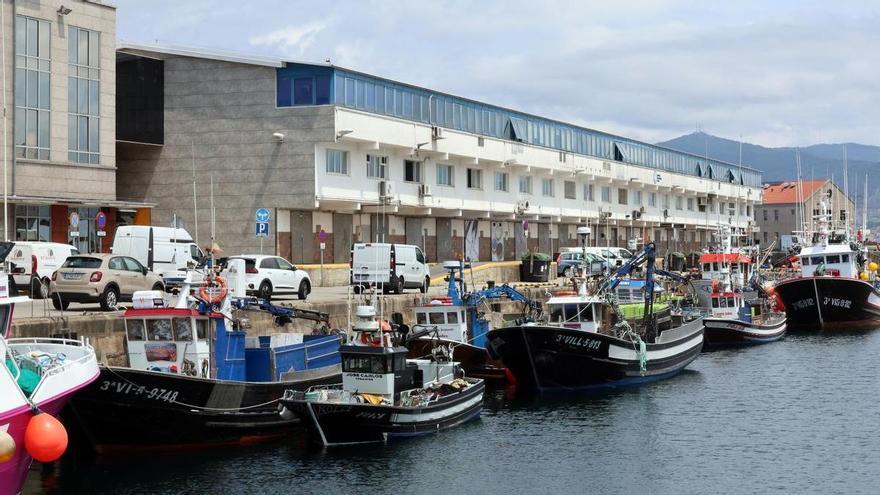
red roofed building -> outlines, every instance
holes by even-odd
[[[812,225],[814,215],[819,214],[819,203],[824,194],[832,190],[832,199],[830,205],[833,221],[838,222],[845,218],[852,222],[855,209],[853,201],[845,197],[843,190],[829,179],[802,180],[800,191],[796,181],[771,183],[763,187],[763,204],[755,206],[755,223],[759,229],[755,239],[765,246],[778,239],[776,250],[786,250],[792,243],[792,232],[803,230],[803,224]]]

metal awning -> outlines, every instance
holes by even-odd
[[[43,196],[33,196],[11,195],[8,198],[9,203],[27,204],[36,205],[53,205],[58,204],[72,206],[103,207],[122,209],[155,208],[158,203],[142,202],[131,200],[108,200],[85,198],[67,198]]]

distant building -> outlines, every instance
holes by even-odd
[[[853,224],[855,205],[852,199],[846,197],[842,189],[829,179],[802,181],[800,192],[796,182],[780,182],[767,185],[763,188],[763,203],[755,206],[755,224],[758,228],[755,240],[765,247],[777,239],[776,251],[789,249],[793,241],[793,236],[805,229],[811,231],[815,224],[814,217],[820,214],[820,201],[824,195],[831,191],[831,200],[829,205],[835,225],[841,228],[845,222]]]

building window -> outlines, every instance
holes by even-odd
[[[773,211],[774,215],[774,221],[779,221],[779,211],[778,209],[774,209]]]
[[[564,197],[567,199],[576,199],[576,183],[573,181],[564,181]]]
[[[16,15],[15,22],[15,51],[16,55],[14,92],[15,104],[15,157],[22,158],[50,160],[50,33],[51,28],[49,22]]]
[[[611,202],[610,195],[610,187],[604,185],[601,189],[601,201],[605,203],[609,203]]]
[[[624,188],[618,188],[618,204],[623,205],[627,205],[628,203],[628,190]]]
[[[69,73],[68,84],[68,138],[68,159],[75,162],[88,163],[99,163],[100,121],[100,33],[70,26],[68,44]]]
[[[584,199],[587,201],[594,201],[594,188],[593,184],[585,184],[584,187]]]
[[[294,105],[330,104],[330,76],[326,75],[313,76],[309,75],[293,76],[285,69],[279,69],[277,76],[277,99],[276,103],[278,107],[288,107]]]
[[[542,179],[542,195],[548,197],[553,197],[555,193],[554,189],[554,180],[545,178],[546,179]]]
[[[670,206],[670,197],[668,194],[664,194],[663,197],[662,207],[667,210]]]
[[[422,183],[422,163],[417,161],[409,160],[404,160],[404,181],[409,182]]]
[[[649,192],[648,202],[648,206],[652,207],[656,207],[657,201],[656,203],[657,196],[655,192],[651,192],[650,194]]]
[[[466,171],[467,184],[467,188],[474,189],[482,189],[482,170],[476,169],[471,169],[469,167]]]
[[[326,154],[326,169],[327,173],[348,175],[348,152],[340,150],[327,149]]]
[[[385,156],[366,154],[367,170],[367,177],[371,178],[384,179],[388,179],[387,170],[387,166],[388,158]]]
[[[76,247],[79,252],[84,253],[95,253],[100,252],[101,238],[97,236],[95,217],[101,208],[69,208],[68,213],[68,219],[71,213],[76,212],[79,216],[79,222],[77,231],[70,230],[68,234],[68,242]],[[79,234],[72,236],[70,234]]]
[[[638,190],[634,192],[634,205],[637,206],[642,206],[643,204],[643,195],[642,191]]]
[[[693,211],[694,209],[694,199],[692,198],[687,198],[687,210],[689,211]]]
[[[519,192],[523,194],[532,194],[532,183],[531,176],[519,176]]]
[[[437,174],[437,184],[452,187],[454,187],[454,170],[452,165],[447,165],[439,164],[436,166]]]
[[[477,139],[477,143],[478,147],[484,147],[485,141],[483,137],[478,137]]]
[[[49,206],[37,206],[15,205],[15,241],[42,241],[49,242],[52,240],[51,233],[51,215]]]
[[[676,210],[682,210],[683,208],[683,198],[680,196],[676,196],[675,201],[675,206]]]
[[[502,172],[495,172],[494,176],[495,178],[495,190],[499,191],[508,192],[508,173]]]

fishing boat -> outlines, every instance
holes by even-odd
[[[683,283],[687,283],[687,278],[654,268],[655,250],[653,243],[648,243],[640,252],[603,282],[595,293],[589,294],[583,281],[578,294],[553,296],[547,303],[549,318],[541,322],[533,322],[491,330],[488,335],[490,352],[501,359],[514,375],[521,390],[543,392],[592,390],[642,384],[670,377],[679,372],[698,356],[703,344],[703,321],[698,317],[664,329],[657,326],[653,309],[655,274]],[[624,317],[611,296],[618,283],[629,276],[640,264],[645,264],[644,311],[641,319],[629,321]]]
[[[832,230],[832,223],[826,195],[820,203],[820,213],[816,217],[818,229],[814,235],[812,245],[803,247],[798,255],[800,266],[800,275],[777,282],[769,290],[784,306],[789,324],[804,327],[840,327],[875,326],[880,324],[880,291],[876,277],[876,264],[867,263],[866,251],[857,235],[854,240],[847,229]]]
[[[540,305],[507,284],[468,292],[464,279],[464,263],[460,261],[446,261],[442,266],[448,270],[448,290],[445,296],[433,297],[413,308],[415,324],[402,344],[409,349],[408,357],[414,359],[430,355],[436,345],[449,345],[453,350],[453,360],[458,362],[468,376],[501,383],[509,381],[510,374],[500,361],[490,356],[486,349],[487,335],[490,325],[489,313],[493,311],[489,305],[502,301],[521,303],[521,311],[516,320],[520,323],[534,319],[540,314]]]
[[[758,297],[758,292],[747,283],[751,279],[753,270],[752,266],[753,260],[749,253],[742,249],[734,248],[732,244],[732,235],[729,226],[720,225],[717,232],[718,240],[718,245],[704,250],[699,258],[700,278],[692,281],[698,299],[697,303],[698,307],[708,308],[712,305],[711,296],[717,283],[724,283],[727,278],[732,288],[742,293],[742,297],[748,302]]]
[[[338,335],[306,335],[286,333],[254,337],[246,336],[249,321],[242,309],[266,310],[281,324],[298,317],[326,325],[327,314],[273,305],[267,301],[233,298],[217,275],[209,273],[204,277],[205,283],[197,292],[191,291],[192,277],[186,277],[176,304],[167,304],[160,292],[135,293],[134,306],[122,315],[125,331],[127,366],[101,365],[100,378],[71,401],[71,411],[96,452],[174,450],[259,442],[289,434],[297,419],[291,415],[279,415],[279,402],[285,390],[304,389],[315,385],[337,382],[340,376],[338,348],[342,338]],[[226,272],[231,279],[244,271],[243,261],[231,260]]]
[[[383,330],[376,319],[374,306],[358,306],[357,319],[353,327],[356,336],[352,344],[339,347],[343,365],[342,382],[336,385],[312,387],[305,391],[289,390],[285,394],[281,404],[307,424],[315,439],[325,446],[333,446],[380,442],[433,433],[456,426],[479,417],[482,407],[484,384],[482,379],[465,377],[459,363],[453,361],[448,346],[440,346],[428,359],[406,359],[407,348],[393,345],[391,334]]]
[[[0,494],[19,494],[33,459],[45,462],[54,461],[63,454],[67,445],[67,431],[56,418],[73,395],[99,377],[98,365],[94,350],[86,341],[57,338],[9,338],[15,304],[28,301],[28,297],[10,296],[7,276],[0,276],[0,360],[3,364],[0,368]],[[14,243],[4,242],[0,244],[0,264],[4,261]]]
[[[785,335],[787,326],[785,313],[775,309],[775,302],[765,297],[746,301],[742,292],[733,290],[728,279],[723,285],[716,283],[711,294],[708,314],[703,320],[705,327],[705,349],[768,343],[779,340]]]

